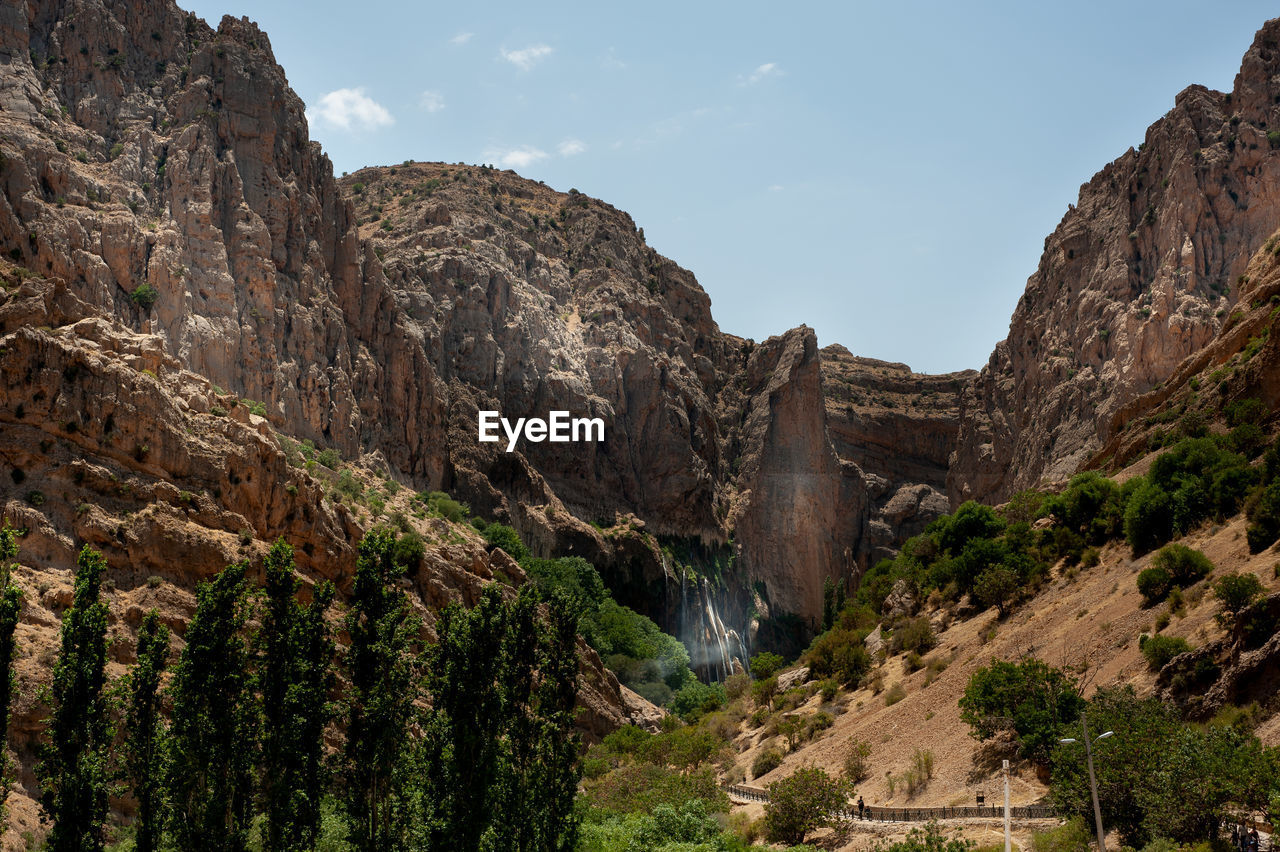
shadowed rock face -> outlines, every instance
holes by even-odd
[[[1066,479],[1111,436],[1109,424],[1125,404],[1165,380],[1182,360],[1210,342],[1239,299],[1238,280],[1252,255],[1280,223],[1280,160],[1270,136],[1280,127],[1280,21],[1270,21],[1256,35],[1229,94],[1193,85],[1178,95],[1173,109],[1148,129],[1143,145],[1122,155],[1082,187],[1080,197],[1045,244],[1045,252],[1014,313],[1009,333],[963,397],[961,429],[948,480],[952,503],[969,498],[996,502],[1020,489]]]

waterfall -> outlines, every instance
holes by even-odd
[[[745,672],[749,664],[749,647],[745,637],[749,635],[750,617],[750,595],[735,594],[728,588],[715,589],[707,578],[698,576],[688,566],[672,560],[664,550],[660,557],[665,577],[680,584],[679,608],[674,619],[674,633],[689,651],[691,668],[705,681],[722,681],[734,673],[735,661]],[[729,628],[727,622],[735,624],[735,628]]]

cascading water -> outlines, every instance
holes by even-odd
[[[664,552],[663,565],[667,576],[674,578],[681,586],[677,636],[688,649],[693,670],[704,680],[721,681],[738,671],[745,671],[749,663],[749,632],[750,616],[748,607],[734,606],[733,595],[726,590],[714,589],[706,577],[699,577],[689,572],[685,566],[678,566],[678,575],[672,571]],[[726,627],[725,612],[739,616],[727,620],[740,622],[742,630]]]

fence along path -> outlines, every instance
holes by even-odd
[[[864,809],[862,819],[889,822],[925,822],[938,819],[961,818],[1003,818],[1004,812],[1003,806],[979,806],[916,808],[902,808],[869,806]],[[1033,819],[1054,818],[1058,815],[1050,805],[1024,805],[1011,807],[1011,817],[1015,819]],[[768,794],[763,791],[739,785],[729,785],[726,789],[731,795],[751,801],[766,803],[770,801]],[[846,819],[859,820],[857,809],[853,808],[843,813]]]

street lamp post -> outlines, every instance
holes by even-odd
[[[1095,818],[1095,824],[1099,848],[1099,852],[1106,852],[1103,826],[1092,757],[1092,746],[1098,742],[1113,735],[1113,731],[1109,730],[1100,735],[1095,739],[1091,739],[1088,731],[1086,714],[1082,714],[1081,719],[1083,727],[1085,747],[1092,801]],[[1074,738],[1060,739],[1062,744],[1067,744],[1076,742]]]

